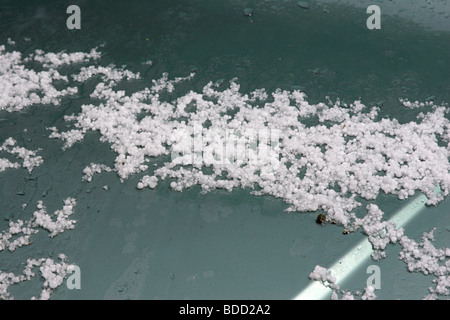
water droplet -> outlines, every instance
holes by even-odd
[[[246,8],[243,10],[243,14],[246,16],[252,16],[254,11],[252,8]]]
[[[300,8],[305,9],[309,9],[309,3],[305,1],[299,1],[297,4]]]

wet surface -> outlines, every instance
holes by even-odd
[[[81,290],[68,289],[64,284],[53,293],[54,299],[291,299],[310,283],[308,276],[317,264],[324,266],[331,265],[365,236],[360,233],[342,234],[342,227],[329,224],[322,226],[315,223],[317,213],[285,213],[286,205],[280,199],[250,196],[249,190],[219,191],[203,194],[197,186],[179,193],[169,190],[169,182],[162,183],[154,190],[137,190],[136,185],[143,174],[134,175],[122,183],[114,172],[95,175],[90,183],[82,181],[82,170],[92,162],[112,164],[115,157],[107,144],[98,141],[98,134],[89,134],[84,141],[62,152],[60,141],[49,139],[46,126],[65,126],[63,117],[79,111],[82,104],[89,101],[90,85],[85,83],[76,97],[64,98],[60,106],[35,106],[19,113],[0,113],[0,141],[13,136],[21,146],[34,150],[40,148],[45,162],[30,174],[24,169],[10,169],[0,173],[0,231],[7,227],[9,219],[28,219],[35,209],[38,200],[42,200],[51,212],[60,208],[63,199],[70,196],[78,200],[75,210],[76,227],[52,239],[42,232],[33,239],[33,244],[11,253],[6,251],[0,252],[0,270],[19,272],[28,257],[55,257],[62,252],[81,269]],[[366,26],[367,15],[364,10],[331,3],[319,6],[313,1],[227,1],[218,3],[209,1],[118,1],[79,1],[82,14],[82,30],[68,30],[65,25],[67,16],[65,4],[49,0],[38,3],[5,1],[0,5],[0,39],[5,45],[9,37],[17,43],[6,47],[26,54],[38,49],[55,52],[87,51],[103,44],[101,64],[126,65],[128,69],[142,74],[144,80],[122,84],[127,90],[133,91],[146,86],[166,72],[177,78],[196,70],[196,77],[187,84],[180,84],[178,94],[191,90],[198,91],[210,81],[238,79],[243,93],[259,88],[303,89],[312,102],[339,98],[349,102],[360,99],[366,104],[380,106],[380,115],[399,119],[401,123],[415,120],[411,113],[405,113],[398,99],[450,101],[450,33],[430,29],[400,16],[383,17],[382,30],[369,31]],[[387,249],[388,258],[362,266],[342,287],[349,290],[363,290],[366,284],[368,265],[375,264],[381,267],[382,288],[375,293],[379,299],[422,299],[433,278],[407,272],[405,264],[398,259],[399,245]],[[406,228],[405,234],[416,239],[436,226],[436,247],[448,247],[449,231],[448,200],[436,207],[424,209]],[[40,280],[35,278],[10,288],[16,299],[27,299],[39,292]],[[376,202],[389,217],[406,203],[391,196],[381,195]]]

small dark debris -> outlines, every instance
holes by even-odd
[[[316,219],[316,223],[323,225],[326,223],[326,216],[323,214],[319,214]]]

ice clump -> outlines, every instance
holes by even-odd
[[[375,260],[379,260],[387,255],[384,250],[389,243],[394,244],[401,240],[404,234],[403,228],[397,229],[395,223],[387,221],[381,221],[384,213],[374,204],[367,205],[367,214],[361,219],[355,219],[355,225],[362,226],[364,232],[368,237],[369,242],[371,242],[374,251],[371,256]]]
[[[416,101],[412,102],[407,99],[402,99],[402,98],[398,100],[406,107],[412,109],[420,108],[425,106],[429,106],[433,105],[433,102],[431,101],[422,102]]]
[[[35,50],[35,54],[30,56],[25,59],[25,62],[32,60],[36,61],[41,63],[44,68],[50,69],[57,68],[63,65],[68,65],[78,63],[88,62],[91,60],[100,59],[101,55],[97,50],[97,48],[93,48],[89,53],[79,52],[71,53],[69,54],[64,52],[56,53],[48,52],[50,53],[44,53],[44,51],[39,49]]]
[[[43,163],[43,156],[37,156],[36,153],[39,149],[36,151],[27,150],[26,148],[22,147],[15,146],[17,141],[11,137],[6,139],[4,143],[0,147],[0,152],[3,151],[15,156],[18,159],[23,159],[22,167],[26,168],[30,174],[33,169]],[[0,173],[8,168],[16,168],[20,167],[20,164],[16,162],[12,162],[9,160],[0,158]]]
[[[113,64],[109,66],[105,67],[100,66],[96,66],[82,67],[79,74],[73,75],[73,79],[79,82],[84,82],[94,76],[98,75],[102,75],[100,78],[104,81],[120,81],[125,78],[127,80],[135,79],[139,79],[140,77],[139,73],[134,73],[128,70],[121,69],[117,69]]]
[[[16,222],[12,221],[9,222],[9,227],[8,231],[4,231],[0,233],[0,251],[7,249],[10,251],[14,251],[17,248],[26,245],[30,244],[30,239],[32,235],[38,232],[32,225],[32,221],[24,221],[19,219]],[[20,236],[15,236],[19,234],[23,234]],[[13,241],[12,239],[13,237],[16,237]]]
[[[161,79],[153,81],[152,87],[127,95],[122,91],[115,91],[111,84],[100,82],[90,97],[102,100],[98,105],[83,105],[79,114],[65,117],[66,121],[73,123],[73,129],[60,133],[53,127],[50,137],[62,139],[66,148],[83,139],[90,130],[101,133],[101,141],[108,142],[117,155],[113,169],[123,181],[131,175],[146,171],[153,157],[171,154],[172,160],[155,169],[153,176],[163,180],[169,178],[176,179],[171,184],[173,189],[179,191],[197,184],[206,192],[218,188],[231,190],[237,187],[252,187],[254,195],[270,195],[284,199],[290,206],[288,211],[326,211],[329,218],[347,227],[354,219],[352,211],[359,206],[356,195],[368,200],[376,199],[380,192],[395,194],[401,199],[406,199],[417,191],[423,192],[429,199],[428,204],[436,204],[448,194],[450,185],[448,160],[449,150],[438,143],[438,137],[448,143],[449,138],[449,123],[445,106],[434,106],[427,114],[421,113],[415,122],[401,124],[395,119],[379,119],[377,107],[368,108],[359,101],[343,106],[341,102],[309,104],[304,93],[297,90],[289,91],[279,89],[269,95],[261,88],[247,95],[239,92],[240,86],[233,79],[228,89],[219,92],[211,81],[200,93],[191,91],[169,102],[159,100],[160,92],[174,92],[174,83],[191,79],[192,75],[170,81],[165,73]],[[315,118],[320,125],[307,126],[302,121]],[[233,138],[233,146],[226,145],[227,134]],[[433,190],[438,184],[443,192],[436,195]],[[211,168],[207,174],[202,168]],[[145,183],[141,181],[138,187],[144,187]],[[271,95],[273,101],[267,101]]]
[[[74,207],[76,204],[76,200],[73,198],[68,198],[64,200],[64,207],[60,210],[56,210],[53,214],[54,218],[47,213],[46,209],[41,200],[39,201],[37,206],[38,210],[33,213],[34,218],[33,223],[34,226],[44,228],[50,232],[50,237],[53,237],[63,232],[67,229],[73,229],[76,222],[76,220],[72,220],[68,219],[74,212]]]
[[[0,158],[0,172],[2,172],[9,168],[19,168],[20,166],[20,164],[19,163],[11,162],[10,160],[2,158]]]
[[[385,258],[384,250],[389,243],[399,243],[404,249],[401,257],[408,265],[410,270],[433,274],[437,277],[436,288],[430,290],[429,298],[448,293],[448,263],[438,265],[438,261],[448,260],[447,250],[435,252],[425,238],[422,245],[409,240],[393,223],[382,221],[383,214],[376,205],[368,205],[366,217],[357,218],[354,211],[362,203],[357,199],[376,200],[380,192],[394,195],[403,200],[420,191],[428,197],[427,205],[436,205],[448,195],[450,188],[449,159],[450,124],[447,118],[448,108],[430,101],[423,103],[400,99],[400,103],[410,109],[426,107],[412,122],[402,123],[395,119],[379,117],[379,107],[368,107],[358,100],[348,105],[340,101],[310,104],[304,92],[278,89],[269,93],[264,89],[257,89],[247,94],[242,93],[236,79],[231,80],[227,88],[219,90],[217,83],[209,82],[199,92],[191,91],[181,95],[174,91],[178,82],[193,80],[194,74],[170,80],[166,72],[149,87],[131,94],[114,88],[120,81],[140,79],[140,75],[112,65],[108,67],[94,66],[84,67],[71,78],[76,82],[98,81],[90,97],[94,103],[81,106],[81,112],[63,117],[72,127],[64,131],[52,126],[50,137],[63,140],[65,149],[83,140],[89,132],[100,133],[100,141],[108,143],[117,156],[111,166],[92,164],[83,170],[84,179],[90,181],[94,173],[114,170],[122,181],[135,174],[144,173],[136,188],[155,187],[159,180],[171,179],[170,187],[177,192],[198,184],[205,193],[218,188],[231,191],[235,188],[251,188],[254,195],[269,195],[283,199],[289,206],[288,211],[324,211],[328,219],[353,230],[360,226],[371,242],[374,249],[373,259]],[[61,97],[76,92],[76,87],[57,91],[52,84],[54,80],[68,82],[69,78],[56,70],[59,66],[72,63],[84,63],[100,56],[95,50],[88,54],[46,54],[40,50],[24,59],[19,52],[6,53],[5,46],[0,46],[0,83],[5,83],[0,92],[0,108],[13,112],[35,103],[59,103]],[[73,204],[70,200],[57,215],[57,224],[47,216],[42,204],[35,216],[40,226],[49,229],[51,236],[73,226],[73,221],[68,219]],[[331,275],[317,267],[310,276],[335,288],[334,298],[339,298]],[[170,155],[170,160],[156,167],[151,175],[148,170],[153,158]],[[37,72],[27,69],[24,64],[31,61],[41,63],[45,71]],[[362,299],[375,298],[373,288],[367,287]],[[4,158],[0,163],[0,169],[18,165]],[[355,298],[350,292],[340,290],[343,299]],[[433,192],[438,185],[442,193]],[[24,158],[27,154],[16,149]],[[165,101],[162,96],[174,98]]]
[[[58,105],[62,97],[77,93],[77,87],[68,87],[65,89],[57,90],[54,85],[54,81],[59,81],[68,82],[67,76],[62,75],[58,72],[57,68],[65,64],[82,63],[99,58],[100,54],[94,49],[89,53],[75,52],[77,53],[45,53],[41,50],[37,50],[28,56],[23,58],[21,53],[16,51],[10,52],[5,52],[5,45],[0,45],[0,111],[5,110],[9,112],[19,111],[28,106],[35,104],[49,104]],[[38,72],[32,69],[27,68],[26,64],[33,61],[42,64],[43,70]]]
[[[337,279],[331,274],[331,271],[319,265],[316,265],[313,271],[310,273],[309,278],[313,281],[318,281],[326,287],[331,288],[331,293],[330,300],[354,300],[359,297],[362,300],[372,300],[376,299],[375,288],[372,286],[367,286],[363,294],[358,291],[352,293],[346,290],[340,289],[339,285],[336,284]]]
[[[49,237],[53,237],[63,232],[68,229],[73,229],[76,221],[67,219],[74,213],[73,209],[76,204],[75,199],[71,198],[65,199],[63,208],[54,212],[53,216],[48,214],[45,207],[41,201],[38,202],[37,209],[30,220],[24,221],[19,219],[15,222],[11,220],[9,223],[9,229],[0,233],[0,251],[7,249],[12,252],[25,245],[31,245],[31,236],[39,232],[39,227],[50,231]],[[5,272],[0,269],[0,299],[4,300],[13,298],[8,290],[10,286],[23,281],[28,281],[37,274],[32,270],[39,266],[40,276],[44,279],[43,287],[40,296],[31,298],[45,300],[49,299],[53,291],[62,284],[71,265],[66,262],[66,256],[60,253],[59,258],[62,262],[56,262],[51,258],[28,259],[24,270],[19,276],[11,272]]]
[[[142,189],[147,186],[152,189],[156,187],[157,185],[158,178],[154,176],[151,176],[145,175],[138,184],[137,187],[138,189]]]
[[[329,271],[325,268],[318,265],[314,267],[314,270],[309,274],[310,279],[315,281],[319,281],[326,286],[337,290],[339,289],[339,286],[335,284],[336,280],[336,278],[332,276],[330,271]]]
[[[31,244],[30,239],[32,235],[39,232],[39,227],[45,229],[50,232],[49,236],[54,237],[68,229],[73,229],[77,220],[70,220],[69,218],[74,212],[74,207],[77,201],[73,198],[66,198],[64,201],[64,207],[60,210],[56,210],[52,215],[48,214],[42,200],[38,201],[37,210],[33,214],[32,218],[26,221],[20,219],[15,222],[10,220],[9,225],[9,229],[0,233],[0,251],[7,249],[11,252],[22,246]]]
[[[100,173],[103,171],[107,172],[111,172],[112,170],[111,168],[103,164],[98,164],[92,163],[89,166],[85,167],[84,171],[83,169],[83,180],[90,182],[92,181],[92,178],[95,173]]]
[[[32,300],[38,299],[41,300],[48,300],[55,289],[60,286],[63,282],[70,269],[71,265],[67,263],[67,258],[63,253],[57,256],[61,262],[55,262],[52,258],[28,259],[22,274],[16,275],[11,272],[4,272],[0,270],[0,299],[4,300],[13,299],[13,298],[8,290],[10,286],[24,281],[28,281],[32,278],[36,276],[36,273],[32,270],[39,266],[40,274],[44,281],[39,297],[32,297]]]
[[[436,285],[434,288],[429,287],[430,293],[425,299],[437,299],[439,295],[449,296],[450,292],[450,248],[440,249],[435,248],[432,242],[434,239],[434,229],[429,232],[424,232],[422,236],[422,241],[418,243],[412,239],[404,236],[400,239],[400,245],[402,246],[402,250],[400,253],[400,259],[406,263],[410,272],[420,272],[426,275],[432,275],[436,277],[433,281]]]
[[[365,291],[361,298],[363,300],[375,300],[376,298],[375,290],[377,290],[372,286],[367,286],[365,289]]]
[[[450,295],[450,248],[444,248],[438,249],[433,244],[435,228],[429,232],[424,232],[421,238],[421,242],[417,242],[403,234],[403,229],[396,229],[393,223],[382,221],[383,212],[374,204],[368,206],[368,214],[362,219],[357,219],[357,223],[361,223],[365,233],[369,236],[369,241],[372,243],[374,251],[372,257],[376,260],[386,257],[384,250],[389,243],[398,243],[402,248],[399,254],[399,259],[406,263],[409,272],[418,272],[436,277],[431,281],[436,285],[429,288],[430,293],[423,298],[431,301],[437,299],[441,296],[446,296]],[[354,295],[349,292],[344,290],[340,290],[335,278],[331,276],[331,271],[317,265],[314,270],[310,275],[311,280],[318,281],[332,290],[331,299],[354,299]],[[371,300],[376,298],[375,289],[373,286],[367,286],[361,299],[366,300]]]

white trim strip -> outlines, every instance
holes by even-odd
[[[365,261],[370,258],[373,251],[371,243],[366,238],[359,243],[327,270],[331,272],[332,276],[337,279],[336,283],[338,284],[343,281],[349,276]],[[396,227],[402,227],[415,217],[425,206],[427,199],[426,195],[421,194],[395,214],[389,221],[396,223]],[[292,299],[297,300],[320,300],[329,298],[331,294],[331,289],[323,285],[319,281],[314,281],[297,295]],[[436,186],[435,191],[436,193],[440,192],[440,188]]]

